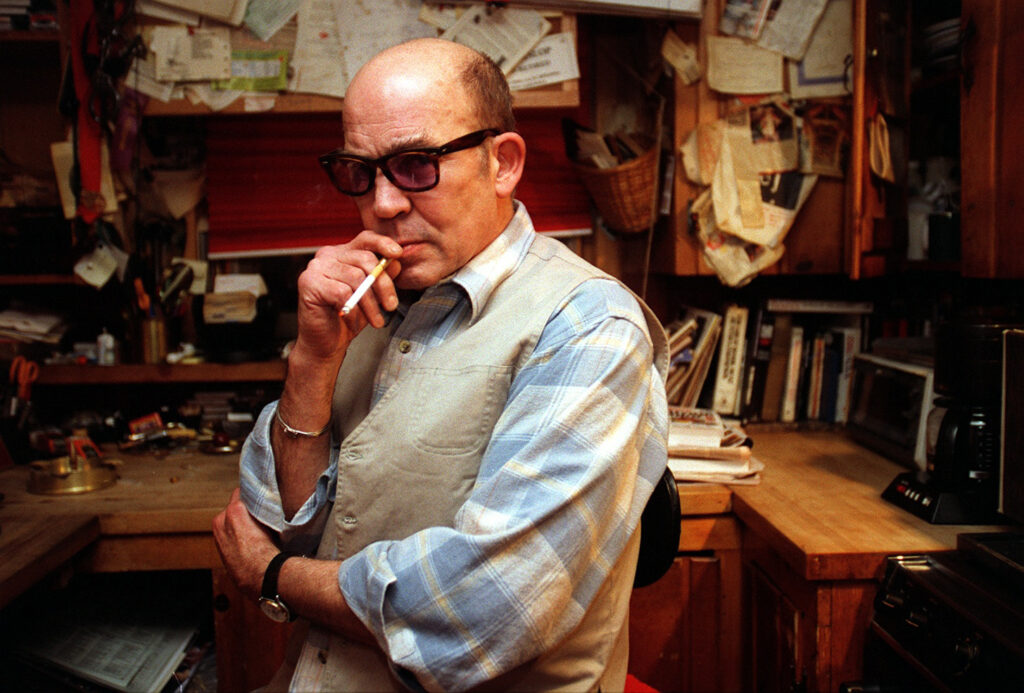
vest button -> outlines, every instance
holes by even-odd
[[[401,353],[406,354],[411,350],[412,346],[411,342],[408,340],[401,340],[399,344],[398,348]]]
[[[345,516],[342,518],[342,522],[347,525],[355,525],[359,522],[355,517],[351,516]]]

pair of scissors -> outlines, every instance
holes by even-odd
[[[17,387],[17,397],[22,400],[28,400],[30,397],[32,383],[39,377],[39,365],[35,362],[27,359],[19,355],[12,361],[9,372],[9,381]]]

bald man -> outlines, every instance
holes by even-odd
[[[348,88],[343,109],[344,146],[319,158],[330,181],[357,205],[363,228],[350,242],[320,249],[298,280],[298,329],[281,398],[265,408],[243,449],[240,486],[213,525],[217,544],[232,579],[276,621],[298,620],[295,648],[271,686],[305,691],[622,690],[626,672],[628,604],[636,562],[641,511],[666,463],[665,336],[655,316],[628,289],[534,229],[527,210],[515,197],[527,150],[515,129],[511,95],[500,68],[472,49],[441,39],[418,39],[387,49],[363,66]],[[383,259],[387,267],[347,315],[340,310]]]

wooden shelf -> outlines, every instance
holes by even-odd
[[[37,385],[124,384],[146,384],[212,382],[237,382],[254,381],[279,382],[284,380],[286,363],[282,360],[232,364],[210,363],[182,365],[160,364],[127,364],[110,366],[49,364],[41,366]]]
[[[60,32],[56,29],[38,29],[34,30],[14,30],[0,31],[0,43],[31,42],[45,42],[56,43],[60,41]]]
[[[0,286],[54,285],[68,284],[69,285],[81,285],[85,287],[86,283],[76,275],[68,274],[0,274]]]

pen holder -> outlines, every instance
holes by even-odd
[[[166,326],[164,320],[159,317],[148,317],[141,322],[141,354],[142,362],[148,364],[157,364],[165,362],[167,354]]]

